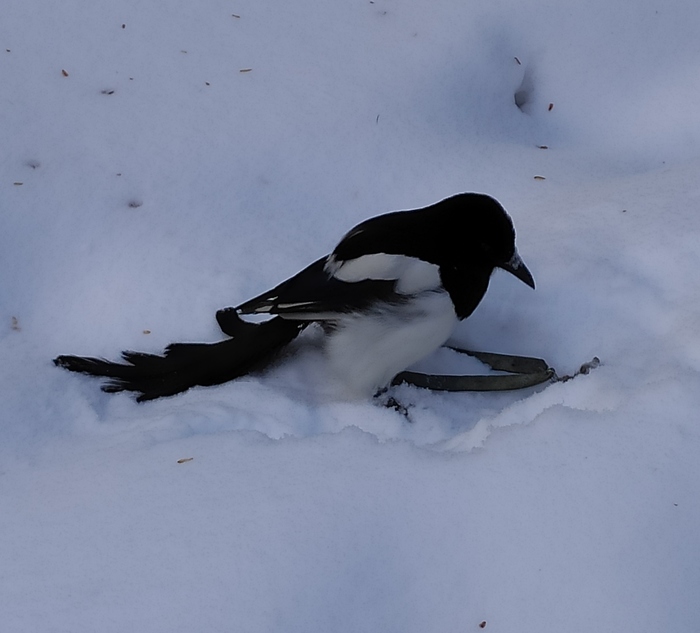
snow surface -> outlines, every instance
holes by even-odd
[[[552,2],[539,0],[293,2],[4,0],[0,30],[0,526],[0,623],[6,632],[218,631],[448,632],[486,630],[496,633],[700,631],[700,273],[700,38],[697,0]],[[536,293],[504,273],[495,275],[486,300],[457,333],[456,342],[478,349],[545,357],[562,374],[599,355],[602,366],[571,381],[510,394],[437,394],[402,385],[394,395],[410,408],[411,421],[371,403],[336,400],[325,383],[324,359],[312,344],[267,374],[143,405],[99,392],[97,381],[57,370],[50,360],[62,352],[116,357],[123,348],[157,352],[170,341],[218,340],[214,311],[262,292],[327,252],[352,225],[377,213],[425,205],[457,192],[474,190],[497,196],[514,218],[520,253],[537,280]],[[460,370],[448,351],[429,362]]]

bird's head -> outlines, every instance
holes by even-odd
[[[534,289],[535,283],[532,275],[518,253],[515,243],[515,231],[511,219],[501,204],[493,198],[484,194],[465,193],[456,195],[439,203],[446,225],[442,230],[450,234],[451,250],[458,258],[458,267],[483,267],[491,270],[498,268],[504,269],[529,286]]]

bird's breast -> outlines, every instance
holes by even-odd
[[[326,341],[326,351],[331,369],[350,395],[365,397],[373,395],[377,390],[387,386],[395,375],[429,354],[446,342],[451,335],[458,321],[450,296],[446,291],[428,291],[417,295],[400,304],[385,304],[377,307],[370,313],[348,315],[339,320]]]

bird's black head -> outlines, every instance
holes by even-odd
[[[426,228],[422,239],[423,258],[439,265],[442,282],[452,299],[458,317],[463,319],[469,316],[481,301],[488,287],[490,276],[495,268],[503,268],[534,289],[535,284],[531,274],[520,257],[515,246],[515,233],[512,222],[505,210],[496,200],[486,195],[473,193],[466,193],[456,195],[417,212],[418,221]]]
[[[518,254],[515,244],[515,231],[510,217],[500,203],[490,196],[474,193],[464,193],[453,196],[427,208],[436,221],[436,227],[445,243],[444,256],[453,265],[459,268],[478,269],[488,270],[488,275],[497,267],[506,270],[531,287],[535,288],[534,279]],[[432,243],[439,244],[441,240],[435,239]]]

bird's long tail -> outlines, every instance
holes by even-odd
[[[134,391],[138,393],[136,400],[140,402],[177,394],[197,385],[206,386],[220,384],[264,368],[276,357],[277,353],[300,333],[309,322],[287,320],[277,317],[259,324],[243,322],[232,308],[217,313],[217,319],[223,331],[232,338],[215,343],[175,343],[168,346],[163,355],[126,351],[122,353],[123,363],[97,358],[63,355],[53,359],[56,365],[71,371],[110,379],[101,388],[106,392]]]

